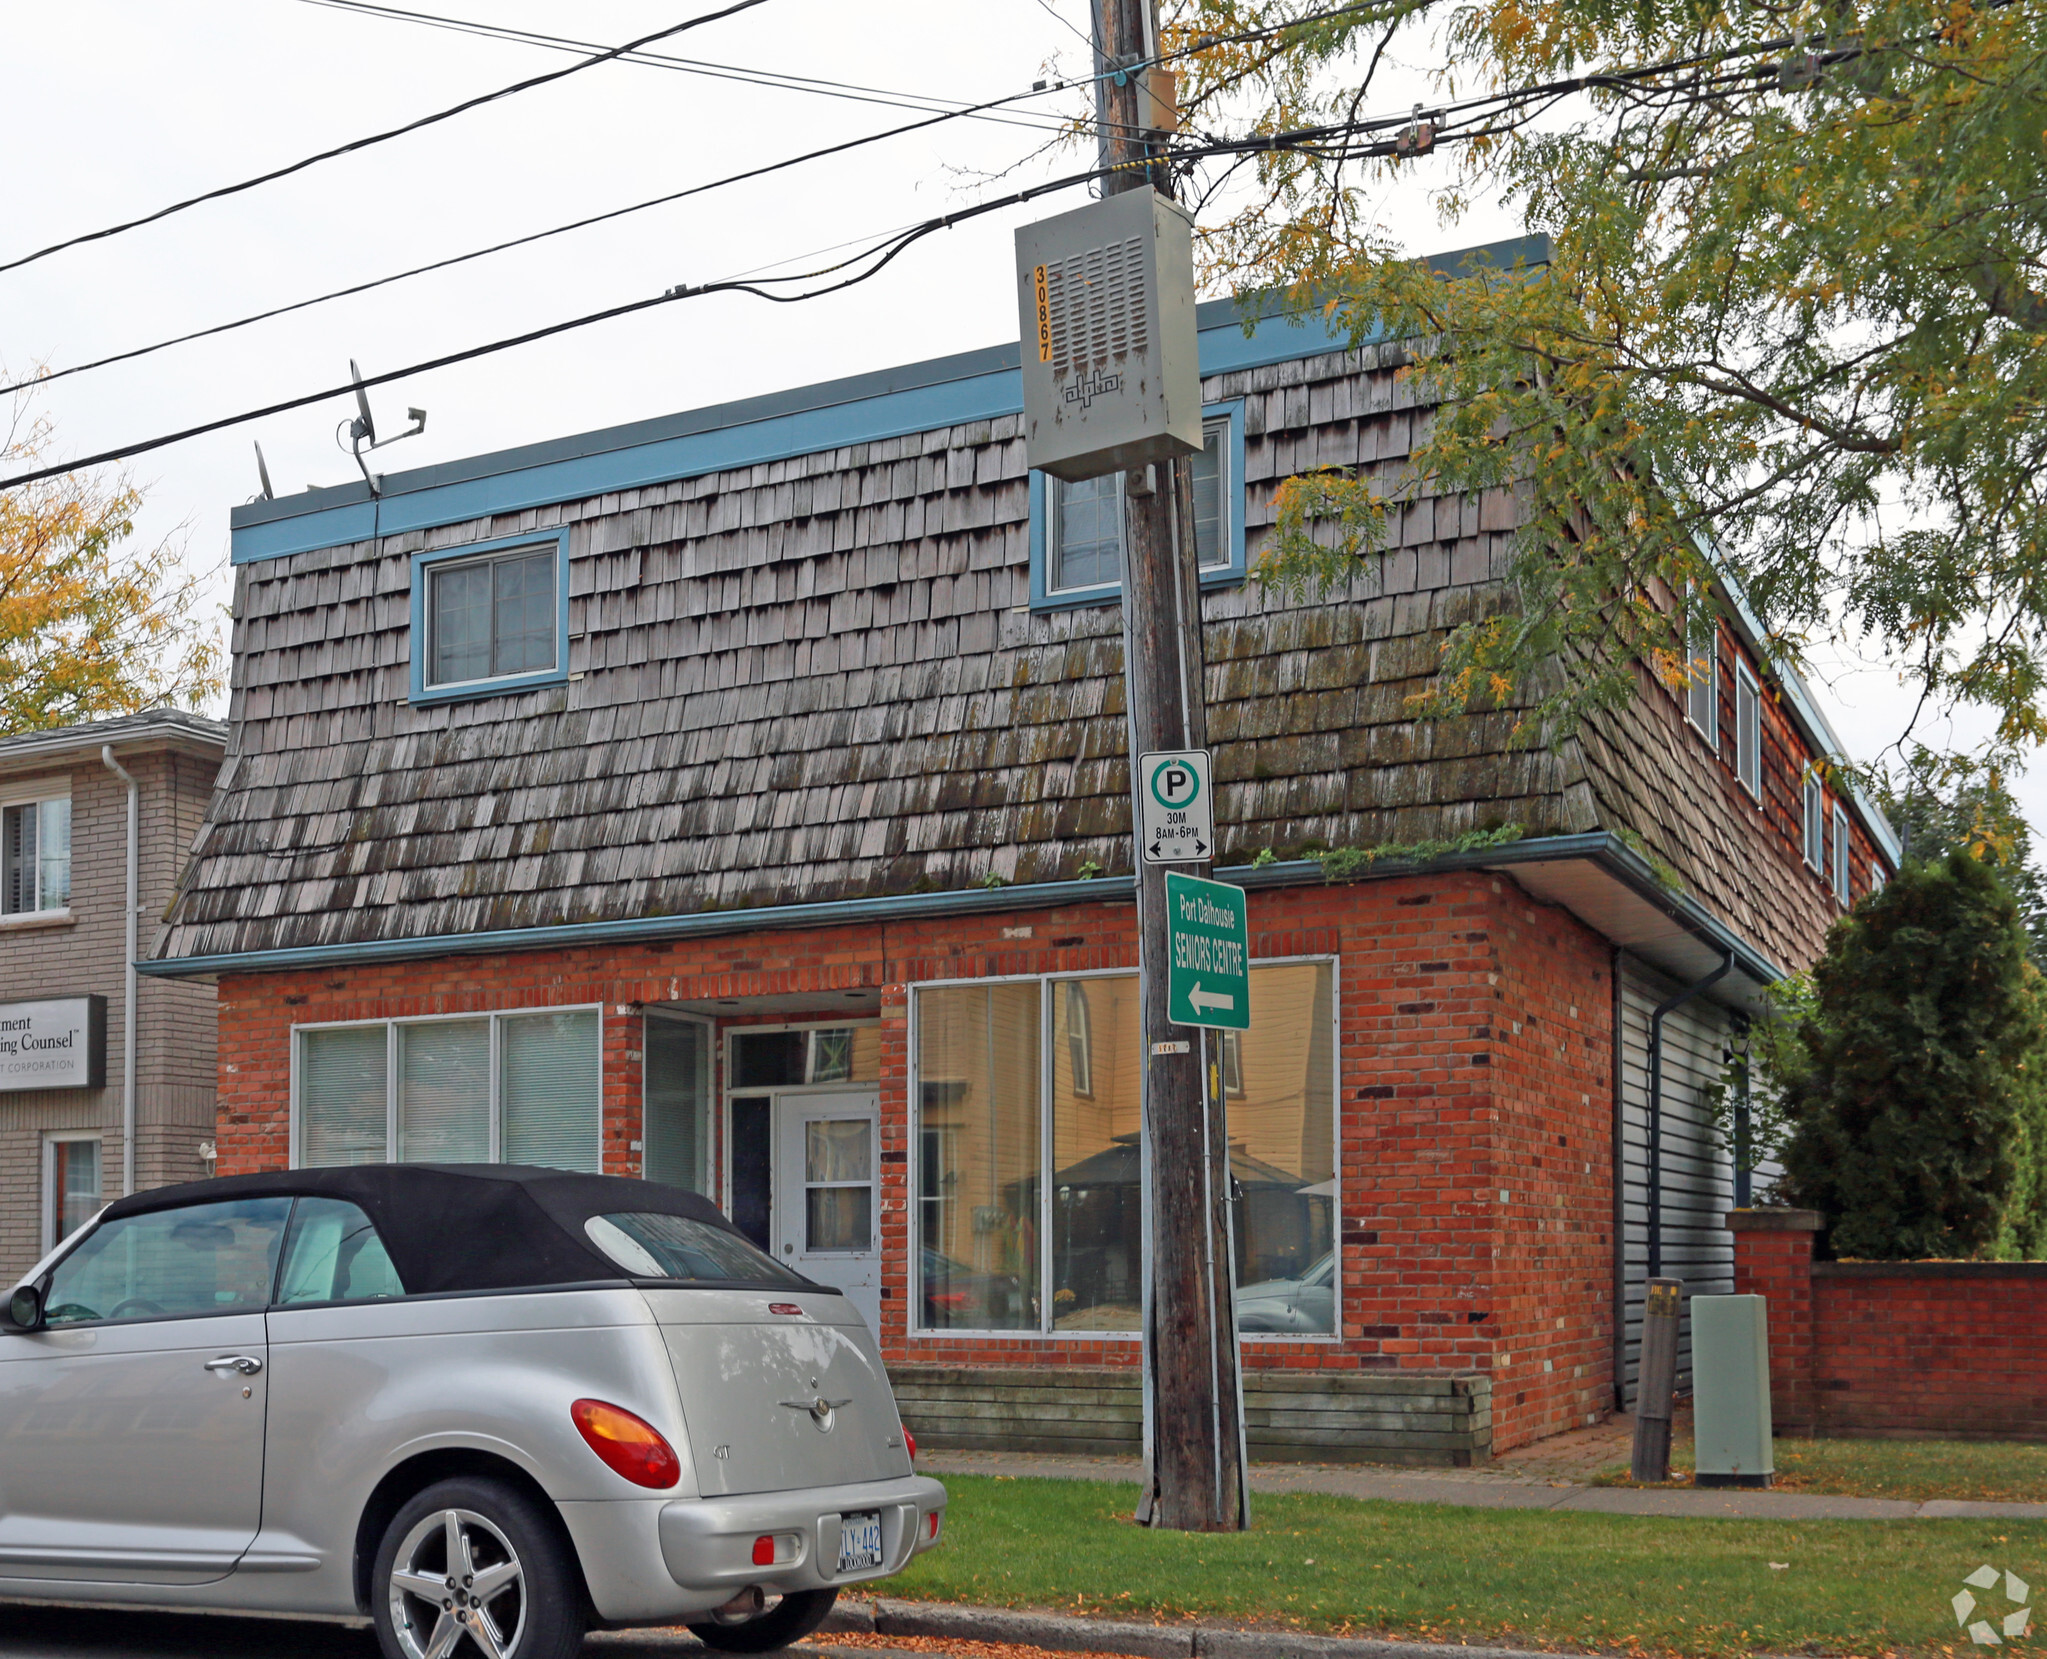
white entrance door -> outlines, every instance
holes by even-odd
[[[878,1093],[868,1090],[779,1096],[776,1102],[777,1130],[774,1166],[773,1231],[777,1258],[818,1282],[842,1288],[876,1335],[879,1331],[880,1270],[878,1138]]]

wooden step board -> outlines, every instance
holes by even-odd
[[[1491,1440],[1491,1379],[1479,1373],[1342,1373],[1257,1370],[1244,1373],[1248,1453],[1254,1462],[1367,1462],[1466,1467],[1489,1460]],[[999,1450],[1098,1456],[1134,1456],[1141,1451],[1141,1395],[1136,1370],[1099,1370],[896,1367],[890,1373],[904,1421],[923,1447],[953,1450]]]

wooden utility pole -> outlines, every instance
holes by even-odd
[[[1243,1476],[1226,1103],[1221,1083],[1220,1035],[1174,1025],[1168,1018],[1168,924],[1164,868],[1138,859],[1146,1148],[1149,1170],[1149,1315],[1146,1383],[1152,1429],[1150,1483],[1138,1518],[1176,1530],[1236,1530],[1249,1524]],[[1204,670],[1190,462],[1184,457],[1124,474],[1123,619],[1135,833],[1140,753],[1206,748]],[[1098,82],[1111,174],[1104,193],[1172,186],[1163,169],[1143,165],[1157,143],[1158,109],[1136,67],[1156,57],[1156,0],[1094,0],[1099,70],[1131,69],[1120,86],[1113,78]],[[1175,865],[1182,874],[1208,875],[1204,862]]]

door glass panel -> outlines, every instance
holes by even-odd
[[[291,1237],[277,1299],[280,1304],[307,1304],[404,1296],[404,1288],[382,1242],[368,1216],[355,1204],[326,1198],[300,1198],[293,1215]]]
[[[1059,1330],[1139,1330],[1141,1322],[1140,1036],[1137,979],[1132,975],[1053,983],[1052,1325]]]
[[[704,1160],[709,1048],[708,1028],[698,1023],[651,1014],[646,1015],[643,1082],[644,1178],[696,1191],[705,1191]]]
[[[490,1161],[489,1108],[489,1021],[480,1019],[403,1025],[397,1027],[400,1050],[399,1158],[405,1162],[478,1163]]]
[[[731,1104],[731,1219],[741,1233],[763,1251],[769,1250],[772,1200],[772,1118],[769,1098],[765,1096],[735,1097]]]
[[[917,992],[917,1247],[918,1316],[922,1329],[1009,1330],[1038,1329],[1041,1194],[1040,987],[1035,983],[930,988]]]
[[[299,1097],[300,1164],[310,1167],[386,1162],[387,1152],[387,1026],[381,1025],[307,1031],[301,1034]]]
[[[50,1325],[205,1314],[263,1308],[269,1303],[279,1246],[293,1202],[288,1197],[189,1206],[123,1218],[99,1228],[54,1270],[46,1300]]]
[[[812,1187],[807,1190],[806,1250],[813,1252],[828,1251],[865,1252],[872,1250],[872,1188],[867,1186],[846,1187]]]
[[[846,1182],[871,1180],[872,1123],[865,1119],[848,1120],[811,1120],[806,1125],[806,1180],[810,1182]]]
[[[502,1157],[505,1162],[600,1174],[601,1093],[598,1014],[592,1011],[503,1018],[500,1023],[500,1084],[503,1116]]]

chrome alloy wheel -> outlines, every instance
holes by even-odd
[[[407,1659],[450,1659],[479,1652],[488,1659],[513,1659],[526,1623],[524,1571],[507,1537],[491,1521],[471,1510],[445,1509],[424,1517],[407,1535],[397,1551],[389,1585],[391,1624]]]

